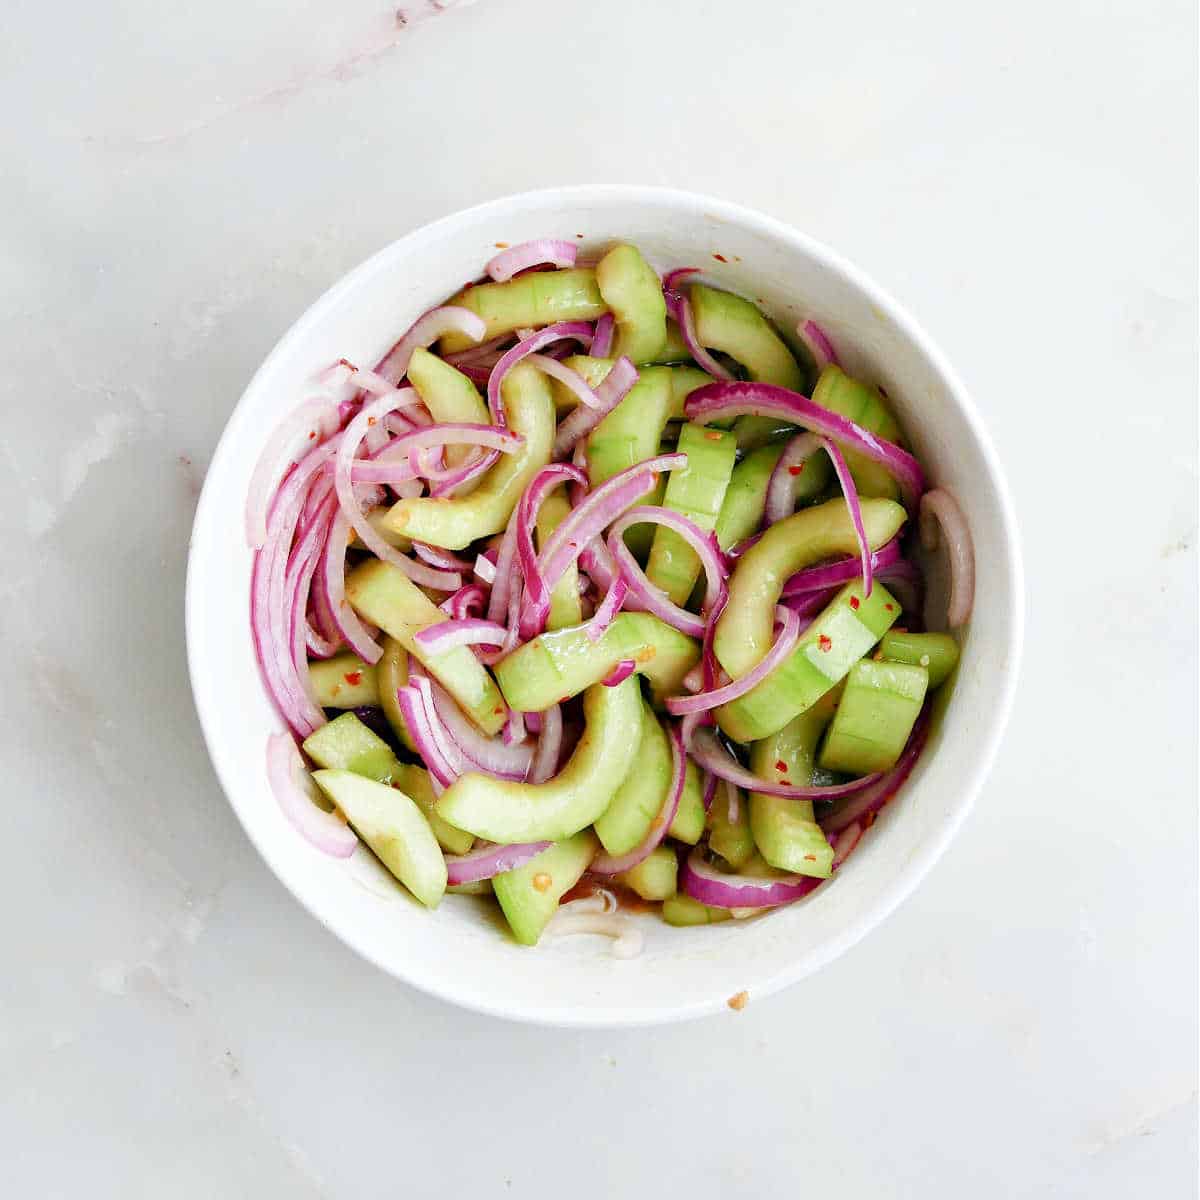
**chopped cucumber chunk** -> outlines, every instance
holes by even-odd
[[[667,846],[659,846],[638,865],[616,876],[617,882],[629,888],[646,901],[662,901],[676,894],[678,861],[675,852]]]
[[[928,685],[931,690],[940,686],[956,667],[959,656],[958,643],[949,634],[935,633],[925,633],[921,634],[891,630],[881,640],[879,651],[884,660],[924,667],[928,673]]]
[[[561,897],[579,881],[598,849],[597,840],[590,830],[585,830],[550,847],[520,867],[497,875],[492,881],[493,890],[517,941],[524,945],[535,945],[558,906]]]
[[[666,306],[659,278],[634,245],[620,244],[608,251],[596,266],[596,280],[604,301],[612,312],[616,323],[616,336],[613,348],[613,357],[628,356],[635,364],[653,362],[663,349],[666,341]]]
[[[376,667],[366,663],[353,653],[343,653],[322,661],[313,661],[308,665],[314,698],[319,707],[349,709],[365,706],[373,706],[379,704],[379,696]]]
[[[928,673],[924,667],[892,662],[863,660],[850,670],[843,695],[821,749],[820,764],[827,769],[858,775],[891,769],[902,752],[922,707],[928,686]]]
[[[703,787],[700,773],[694,762],[688,757],[686,768],[684,788],[675,817],[668,829],[668,837],[693,846],[698,843],[705,829],[706,816],[703,804]]]
[[[607,853],[614,856],[627,854],[642,842],[661,807],[671,783],[672,773],[672,756],[668,737],[651,708],[643,703],[641,733],[636,756],[636,768],[629,771],[606,810],[595,822],[595,830]]]

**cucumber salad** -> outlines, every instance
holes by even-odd
[[[254,552],[250,622],[264,684],[289,729],[268,739],[267,779],[287,819],[319,852],[348,858],[363,842],[418,902],[433,909],[448,890],[495,897],[518,943],[534,945],[544,933],[609,932],[620,954],[638,947],[613,898],[658,911],[670,925],[703,925],[794,903],[832,877],[909,774],[927,739],[931,695],[954,671],[960,650],[953,635],[924,631],[924,578],[910,551],[941,546],[950,585],[945,624],[954,631],[971,616],[974,564],[969,530],[953,497],[928,485],[879,386],[845,372],[826,332],[807,319],[786,340],[750,300],[701,282],[694,267],[658,275],[634,245],[618,244],[585,266],[573,242],[547,240],[500,248],[482,279],[420,317],[372,370],[344,359],[326,369],[266,445],[249,487],[245,533]]]

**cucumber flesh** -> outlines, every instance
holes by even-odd
[[[770,866],[787,872],[825,878],[832,873],[833,848],[816,821],[813,802],[753,792],[750,796],[750,817],[751,831],[758,851]],[[834,713],[833,693],[827,695],[774,734],[753,744],[750,755],[751,770],[762,777],[799,786],[811,786],[817,743]]]
[[[790,349],[755,305],[742,297],[694,283],[689,292],[698,341],[705,347],[727,354],[742,365],[752,380],[774,384],[796,391],[803,390],[804,375]]]
[[[309,671],[315,701],[320,708],[350,709],[365,706],[376,706],[379,702],[379,696],[376,667],[366,663],[353,653],[343,653],[326,660],[309,662]]]
[[[356,831],[388,869],[421,903],[432,909],[438,905],[446,889],[447,871],[442,851],[425,818],[413,800],[400,791],[347,770],[322,769],[314,772],[313,779],[327,796],[340,808]]]
[[[635,364],[653,361],[662,350],[666,340],[666,306],[659,277],[633,245],[619,244],[608,251],[596,266],[596,281],[604,301],[612,312],[616,325],[616,336],[613,348],[613,357],[628,356]]]
[[[659,846],[638,865],[616,876],[616,881],[632,890],[643,899],[649,901],[662,901],[676,894],[678,861],[675,852],[667,846]]]
[[[641,731],[636,757],[636,768],[629,771],[607,808],[595,822],[595,831],[607,853],[614,856],[627,854],[642,842],[661,808],[671,783],[672,773],[672,756],[667,736],[651,708],[643,703]]]
[[[473,382],[453,366],[424,348],[419,347],[413,352],[406,375],[437,422],[489,424],[491,419],[488,410]],[[446,446],[445,457],[447,466],[460,465],[473,451],[469,445]]]
[[[703,787],[699,770],[689,757],[687,761],[684,787],[675,817],[668,829],[668,836],[687,845],[694,845],[698,843],[705,829],[706,816],[703,804]]]
[[[584,694],[585,730],[568,763],[556,776],[542,784],[519,783],[471,772],[460,777],[440,796],[436,812],[454,826],[501,844],[566,839],[597,820],[605,811],[636,758],[641,731],[642,700],[636,675],[611,688],[597,683]]]
[[[900,428],[887,405],[877,390],[848,375],[831,363],[822,370],[812,394],[813,401],[839,414],[886,440],[896,442],[901,438]],[[899,486],[883,466],[852,450],[845,450],[845,457],[860,496],[899,498]]]
[[[710,809],[707,815],[708,841],[709,848],[736,869],[745,864],[755,852],[755,845],[750,828],[749,809],[745,796],[738,791],[735,816],[730,818],[730,793],[737,790],[731,785],[719,783]]]
[[[588,437],[587,454],[589,480],[593,488],[624,470],[657,454],[662,435],[674,409],[670,367],[644,369],[638,381],[625,397],[596,427]],[[608,364],[607,360],[591,360]]]
[[[493,890],[518,944],[535,945],[558,906],[561,897],[579,881],[598,849],[597,840],[590,830],[586,830],[555,844],[516,869],[496,875],[492,881]]]
[[[352,713],[346,713],[317,730],[304,743],[305,754],[322,768],[348,770],[382,784],[398,788],[415,802],[429,821],[432,830],[440,845],[449,853],[464,854],[472,848],[474,836],[447,824],[435,812],[436,797],[427,771],[417,765],[400,763],[387,745]]]
[[[500,386],[508,427],[526,440],[514,452],[502,454],[471,493],[460,497],[444,498],[422,497],[400,500],[390,509],[385,520],[389,528],[410,538],[448,549],[462,549],[477,539],[503,531],[520,497],[533,476],[549,462],[556,428],[550,388],[547,377],[529,362],[520,362],[508,372]]]
[[[493,669],[503,697],[516,711],[542,711],[581,692],[605,678],[622,661],[629,658],[637,664],[637,672],[647,677],[656,700],[678,693],[684,677],[700,658],[700,644],[647,613],[621,612],[598,640],[592,642],[581,625],[544,633],[514,650]]]
[[[408,683],[408,655],[402,644],[389,635],[383,640],[383,653],[376,667],[379,703],[392,730],[410,752],[417,754],[417,749],[399,707],[396,692]]]
[[[707,907],[684,893],[678,893],[664,900],[662,907],[662,915],[667,924],[678,927],[704,925],[721,922],[732,918],[729,910]]]
[[[448,304],[467,308],[483,318],[487,327],[483,340],[490,340],[523,327],[537,327],[563,321],[592,321],[608,310],[598,286],[595,271],[589,268],[574,268],[549,272],[533,272],[506,282],[470,285],[451,299]],[[464,350],[476,344],[463,334],[447,334],[440,339],[439,348],[443,354]]]
[[[928,673],[928,686],[931,691],[940,686],[955,668],[959,657],[958,643],[949,634],[935,633],[914,633],[891,630],[881,640],[879,652],[884,660],[924,667]]]
[[[732,434],[689,422],[680,429],[677,450],[688,455],[687,466],[670,472],[664,495],[664,506],[688,518],[705,531],[714,530],[736,462],[736,443]],[[688,543],[674,530],[660,526],[655,529],[646,574],[651,582],[664,590],[674,603],[682,605],[687,601],[701,571],[700,559]]]
[[[869,598],[863,596],[861,580],[845,586],[803,634],[791,656],[746,694],[717,710],[717,720],[728,736],[739,742],[757,741],[781,729],[789,720],[810,707],[845,677],[899,616],[901,604],[876,582]]]
[[[844,692],[820,752],[820,765],[827,769],[858,775],[887,770],[894,766],[903,750],[922,707],[928,686],[928,674],[924,667],[900,663],[865,660],[857,663],[850,671]]]
[[[568,567],[552,591],[547,628],[553,630],[582,623],[583,619],[580,594],[578,588],[578,566],[573,563]],[[536,525],[536,536],[539,550],[557,527],[572,510],[564,488],[559,488],[546,497],[539,510]]]
[[[346,598],[358,613],[396,639],[409,654],[413,654],[453,697],[466,714],[487,734],[496,734],[504,724],[506,712],[503,701],[493,679],[478,661],[470,647],[462,646],[434,656],[419,647],[414,635],[422,629],[446,621],[446,615],[397,567],[374,558],[355,568],[346,581]]]
[[[653,361],[656,364],[688,364],[691,357],[678,326],[674,319],[667,318],[664,344]]]

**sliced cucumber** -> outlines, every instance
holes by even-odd
[[[666,340],[666,306],[659,277],[635,247],[629,244],[619,244],[606,253],[595,268],[597,285],[616,322],[616,336],[613,348],[613,357],[627,356],[636,364],[652,362],[663,350]]]
[[[490,418],[487,407],[472,381],[450,364],[419,346],[413,353],[406,374],[436,422],[489,424]],[[447,446],[445,452],[446,466],[460,465],[472,452],[472,446]]]
[[[707,907],[684,893],[678,893],[664,900],[662,907],[662,915],[667,924],[679,927],[705,925],[732,919],[729,910]]]
[[[643,703],[641,733],[637,751],[635,769],[630,770],[606,809],[595,821],[595,830],[607,853],[614,856],[627,854],[641,843],[662,806],[672,780],[672,755],[668,738],[652,709]]]
[[[845,373],[838,367],[832,364],[825,367],[818,378],[812,397],[815,402],[847,418],[867,430],[889,441],[899,441],[901,434],[899,426],[879,392]],[[860,496],[899,498],[899,486],[882,465],[866,458],[860,452],[845,450],[845,457]]]
[[[756,851],[750,827],[749,807],[745,796],[738,791],[737,802],[731,818],[729,796],[733,786],[719,783],[707,817],[709,847],[735,869],[744,865]]]
[[[309,671],[314,698],[319,707],[348,709],[379,704],[379,696],[376,667],[366,663],[353,653],[343,653],[326,660],[309,662]]]
[[[703,787],[699,770],[690,758],[687,761],[684,787],[676,814],[668,830],[668,836],[678,841],[691,845],[698,843],[704,831],[706,814],[703,805]]]
[[[662,901],[676,894],[678,861],[674,851],[667,846],[659,846],[638,865],[616,876],[617,882],[629,888],[646,901]]]
[[[820,764],[827,769],[858,775],[891,769],[902,752],[922,707],[928,686],[928,674],[924,667],[892,662],[864,660],[856,663],[849,673],[844,692],[821,749]]]
[[[547,628],[553,630],[579,624],[583,620],[580,594],[578,587],[579,576],[576,564],[572,564],[563,574],[551,593],[551,602]],[[557,527],[572,510],[563,488],[559,488],[546,497],[539,510],[536,525],[536,536],[539,550]]]
[[[397,699],[397,691],[408,683],[408,655],[402,644],[393,637],[385,636],[383,643],[383,653],[377,666],[377,675],[379,703],[392,730],[410,752],[417,754],[417,749],[401,713]]]
[[[929,633],[920,634],[890,630],[881,640],[879,650],[884,660],[924,667],[928,673],[928,686],[930,690],[939,687],[952,672],[959,658],[959,646],[949,634]]]
[[[597,840],[590,830],[584,830],[566,840],[558,842],[520,867],[498,875],[492,880],[493,890],[517,941],[524,945],[535,945],[558,906],[560,899],[582,876],[598,849]]]
[[[698,340],[705,347],[728,354],[743,366],[752,380],[774,384],[797,391],[802,389],[804,375],[791,351],[758,308],[743,297],[694,283],[688,291]]]
[[[399,790],[347,770],[323,770],[314,771],[313,779],[346,816],[350,823],[393,875],[423,904],[432,909],[438,905],[446,889],[447,871],[442,851],[427,821],[414,801]]]

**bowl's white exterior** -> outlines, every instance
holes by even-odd
[[[361,954],[401,980],[458,1004],[511,1019],[559,1025],[609,1026],[672,1021],[716,1011],[737,991],[760,996],[804,977],[852,946],[906,897],[949,845],[988,772],[1012,704],[1022,638],[1023,592],[1018,537],[1001,469],[975,406],[941,354],[905,311],[844,260],[782,223],[731,204],[684,192],[625,186],[586,186],[536,192],[501,199],[440,220],[393,243],[333,286],[287,333],[257,372],[228,423],[208,473],[195,520],[188,569],[186,615],[190,674],[203,731],[221,783],[250,838],[276,874],[315,916]],[[242,534],[246,486],[266,434],[304,396],[314,371],[340,357],[371,363],[419,313],[477,276],[497,243],[579,235],[585,251],[622,238],[636,243],[657,266],[699,265],[713,281],[755,298],[786,327],[804,313],[821,322],[851,368],[883,383],[932,479],[956,495],[974,532],[978,593],[954,695],[899,803],[889,806],[832,885],[792,907],[759,919],[697,929],[674,929],[645,917],[646,952],[634,961],[616,961],[597,937],[546,940],[536,949],[519,948],[505,936],[500,918],[473,898],[451,896],[433,913],[412,902],[363,851],[346,861],[324,858],[291,829],[266,786],[266,737],[282,726],[259,681],[247,620],[251,558]]]

